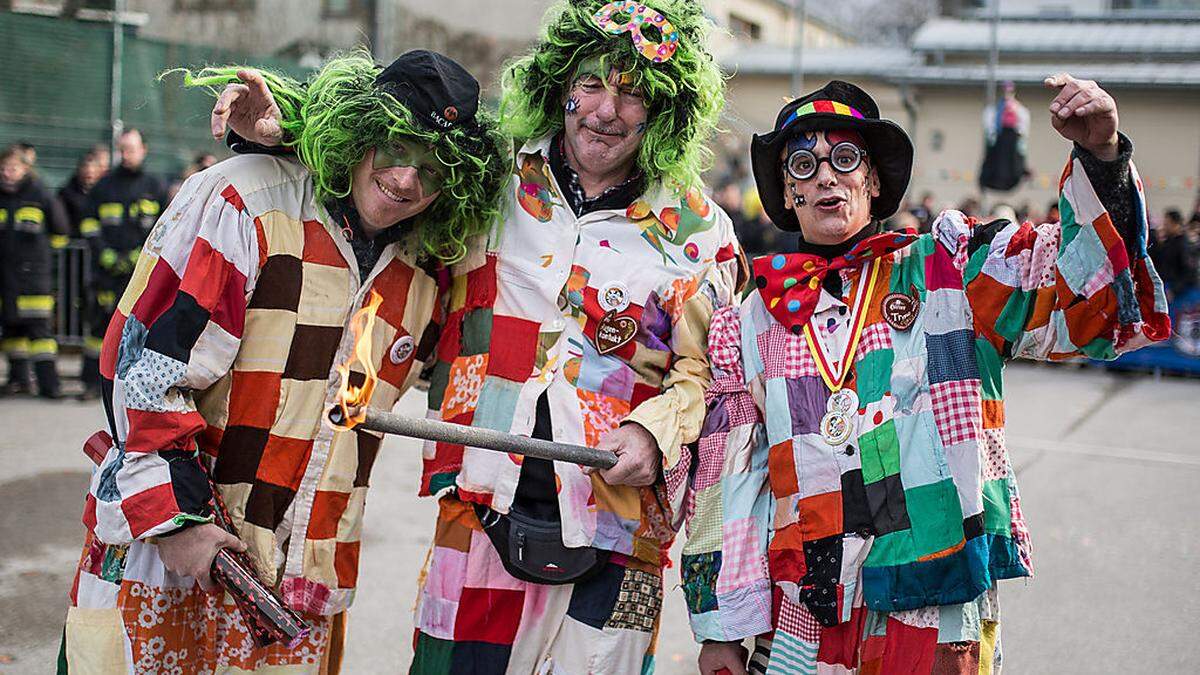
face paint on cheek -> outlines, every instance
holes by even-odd
[[[578,114],[579,102],[575,95],[571,94],[568,98],[564,106],[564,110],[565,114],[570,115]]]
[[[648,124],[644,121],[637,123],[636,128],[636,133],[639,135],[646,133],[645,132]]]

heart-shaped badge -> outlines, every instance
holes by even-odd
[[[916,288],[911,288],[909,294],[895,292],[887,294],[882,300],[880,309],[884,319],[891,327],[898,331],[907,331],[914,323],[920,311],[920,301]]]
[[[613,311],[609,311],[597,325],[594,342],[600,355],[606,355],[619,349],[634,339],[638,329],[638,322],[630,316],[619,316]]]

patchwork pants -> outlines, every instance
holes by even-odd
[[[542,585],[516,580],[506,571],[470,505],[450,496],[442,499],[428,571],[420,588],[415,619],[413,674],[530,675],[584,675],[652,673],[663,591],[661,567],[614,553],[599,574],[575,585]]]
[[[889,675],[895,673],[918,675],[999,675],[1001,671],[1001,654],[998,598],[994,587],[971,603],[893,612],[868,611],[858,600],[849,621],[830,628],[822,627],[804,605],[792,603],[778,592],[775,598],[773,633],[756,638],[749,671],[753,675]]]

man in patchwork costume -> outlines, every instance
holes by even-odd
[[[434,349],[444,313],[439,283],[444,264],[463,258],[468,238],[481,234],[497,218],[507,172],[500,135],[478,107],[479,83],[456,63],[432,52],[413,51],[383,69],[360,52],[333,59],[303,85],[280,76],[214,68],[186,78],[189,85],[216,87],[242,78],[263,97],[275,96],[274,141],[282,140],[288,156],[253,154],[236,157],[190,177],[151,233],[103,343],[104,404],[114,442],[93,475],[84,515],[88,533],[71,596],[60,670],[113,673],[335,672],[340,658],[345,610],[354,597],[365,494],[380,437],[361,431],[337,432],[322,422],[341,383],[335,366],[350,361],[356,331],[347,330],[357,309],[377,305],[369,362],[379,373],[373,404],[387,409],[412,382]],[[259,578],[312,623],[312,633],[295,648],[257,646],[231,598],[210,580],[209,565],[222,547],[247,551]],[[212,487],[227,505],[238,537],[213,524]],[[348,377],[361,384],[361,367]]]
[[[431,376],[430,416],[450,422],[613,450],[620,458],[613,469],[591,473],[574,464],[539,460],[440,443],[427,443],[421,493],[442,496],[431,558],[418,599],[413,673],[638,673],[652,670],[665,566],[688,469],[681,447],[697,439],[704,413],[703,391],[710,380],[705,337],[713,308],[733,301],[740,257],[729,218],[700,192],[699,173],[710,157],[706,147],[723,101],[721,74],[706,48],[706,21],[697,2],[660,0],[649,3],[589,1],[560,2],[550,10],[541,42],[504,71],[500,124],[518,140],[511,186],[512,204],[485,250],[474,251],[454,269],[449,316]]]
[[[876,103],[857,86],[836,81],[783,107],[773,132],[753,139],[753,168],[765,209],[778,227],[802,233],[799,253],[764,256],[753,263],[756,287],[739,305],[718,308],[712,320],[708,346],[714,375],[691,488],[689,537],[681,558],[685,593],[704,673],[996,673],[1001,667],[996,581],[1032,575],[1030,543],[1004,438],[1003,368],[1010,357],[1060,360],[1078,356],[1106,359],[1169,335],[1163,288],[1146,254],[1146,212],[1128,138],[1118,133],[1116,103],[1098,85],[1062,74],[1045,81],[1059,92],[1050,107],[1053,127],[1075,146],[1060,182],[1061,222],[1034,226],[1001,221],[982,224],[955,211],[941,213],[927,236],[881,232],[879,222],[896,211],[910,177],[914,150],[903,129],[880,117]],[[755,638],[748,663],[745,638]]]

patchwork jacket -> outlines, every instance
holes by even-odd
[[[661,564],[674,535],[672,498],[681,498],[687,465],[680,465],[681,447],[696,440],[704,414],[703,392],[710,379],[705,338],[713,308],[732,302],[740,256],[729,217],[699,192],[656,183],[626,210],[598,210],[577,218],[563,198],[548,163],[550,137],[526,145],[517,153],[511,205],[495,238],[454,268],[448,315],[432,374],[430,417],[522,435],[531,434],[538,397],[548,393],[554,440],[595,447],[602,435],[626,421],[638,422],[653,434],[662,452],[667,484],[645,489],[609,485],[572,463],[555,463],[564,544],[569,547],[593,546]],[[427,443],[421,491],[430,495],[454,486],[459,497],[507,513],[514,497],[521,469],[519,456],[441,443]]]
[[[347,328],[351,315],[376,292],[382,299],[372,333],[371,359],[379,377],[371,405],[388,410],[416,377],[436,341],[440,308],[437,278],[423,271],[401,241],[388,246],[367,279],[361,279],[350,244],[315,199],[308,172],[298,163],[262,154],[231,158],[188,179],[151,234],[103,343],[102,374],[112,382],[108,408],[114,444],[92,478],[83,521],[102,544],[117,549],[133,540],[167,534],[191,521],[209,521],[209,475],[219,489],[263,581],[278,585],[287,602],[300,611],[333,614],[350,604],[355,589],[364,498],[380,437],[360,430],[335,432],[324,420],[341,382],[335,366],[349,361],[355,337]],[[79,586],[120,583],[120,571],[98,561],[121,559],[102,550],[86,556]],[[358,368],[349,377],[359,385],[363,376]]]
[[[697,640],[733,641],[778,629],[771,612],[781,598],[804,604],[828,631],[869,609],[885,612],[971,602],[999,579],[1032,575],[1030,542],[1006,445],[1002,377],[1006,360],[1013,357],[1056,360],[1084,355],[1105,360],[1167,336],[1169,328],[1162,286],[1146,254],[1146,223],[1139,180],[1130,163],[1123,195],[1134,197],[1128,241],[1122,240],[1077,155],[1065,169],[1060,187],[1061,223],[979,226],[955,210],[940,214],[930,233],[877,258],[879,281],[864,305],[865,320],[847,387],[857,394],[857,410],[851,410],[849,443],[828,445],[818,430],[831,394],[802,335],[784,329],[764,291],[750,293],[738,306],[717,309],[708,342],[714,373],[691,486],[689,536],[682,557],[683,588]],[[823,290],[813,313],[816,336],[831,354],[843,354],[852,333],[848,301]],[[885,320],[882,304],[889,293],[918,298],[915,321]],[[867,264],[841,270],[846,297],[852,299],[866,281]]]

